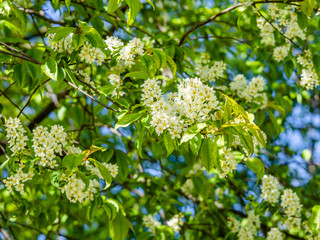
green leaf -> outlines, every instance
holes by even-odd
[[[79,48],[85,43],[86,39],[87,38],[82,35],[78,34],[74,34],[72,37],[72,44],[74,47],[76,52],[77,51],[78,51]]]
[[[257,184],[259,181],[263,176],[265,171],[265,167],[262,161],[259,159],[255,157],[247,159],[246,164],[248,168],[254,172],[257,176]]]
[[[96,29],[92,28],[90,28],[90,29],[85,35],[85,36],[89,41],[92,45],[94,47],[102,48],[104,44],[103,40],[101,38],[100,34],[98,33]]]
[[[277,135],[273,137],[277,137],[279,135],[280,131],[280,127],[278,123],[277,124],[277,120],[273,113],[268,109],[266,110],[269,116],[275,130],[276,134]]]
[[[49,57],[46,62],[42,65],[41,66],[42,71],[50,78],[56,81],[57,81],[58,73],[58,67],[56,62],[54,58],[53,57]]]
[[[76,29],[72,27],[54,27],[56,28],[51,28],[51,29],[47,31],[46,35],[53,33],[55,33],[54,38],[53,37],[52,41],[57,42],[58,42],[65,38],[66,37]]]
[[[59,170],[53,171],[50,176],[50,181],[54,187],[59,188],[60,188],[60,186],[59,181],[62,175],[63,171],[61,169]]]
[[[66,155],[62,160],[62,167],[66,168],[70,170],[72,170],[76,168],[81,164],[83,163],[84,156],[82,154],[78,155],[74,154],[68,154],[70,155]]]
[[[119,6],[119,2],[121,1],[118,0],[109,0],[108,9],[108,13],[112,13],[117,10]]]
[[[214,167],[218,168],[220,171],[221,169],[219,162],[219,151],[216,138],[214,142],[212,139],[208,138],[206,138],[205,140],[204,138],[200,151],[200,161],[203,166],[209,171]]]
[[[320,56],[318,55],[314,55],[313,58],[313,62],[314,68],[318,76],[319,79],[320,77]]]
[[[70,8],[71,0],[65,0],[65,3],[68,10],[68,13],[70,13]]]
[[[140,113],[136,113],[128,114],[124,116],[116,123],[115,128],[116,129],[118,129],[120,127],[126,127],[143,116],[144,114],[145,116],[145,112],[138,112]]]
[[[311,230],[317,235],[320,233],[320,205],[314,205],[312,209],[312,214],[310,218],[308,220],[308,225]]]
[[[25,84],[24,79],[25,81],[26,69],[25,64],[18,64],[14,66],[12,78],[18,85],[20,87],[24,87]]]
[[[76,84],[77,80],[74,74],[71,70],[67,64],[67,63],[64,62],[64,67],[65,67],[64,69],[67,74],[65,75],[69,78],[67,79],[74,84]]]
[[[308,27],[308,17],[302,12],[297,12],[298,22],[298,24],[301,29],[304,29]]]
[[[184,142],[186,142],[191,139],[202,130],[208,125],[205,123],[199,123],[189,128],[183,135],[181,139],[180,145],[181,144]]]
[[[101,175],[105,181],[106,185],[104,189],[106,189],[111,185],[112,181],[112,177],[110,173],[104,165],[98,161],[94,159],[90,159],[92,158],[88,159],[97,167]]]
[[[94,201],[90,203],[88,208],[87,215],[87,219],[92,223],[95,216],[97,212],[99,204],[99,200],[97,199],[100,197],[95,197]]]
[[[135,72],[130,72],[125,75],[124,78],[124,79],[129,77],[133,79],[147,79],[149,76],[146,72],[142,71],[133,71]]]
[[[0,113],[1,115],[3,108],[3,106],[0,102]],[[1,177],[1,172],[0,175]]]
[[[116,88],[116,86],[112,85],[106,85],[104,86],[99,89],[99,91],[105,95],[106,96],[110,95]]]
[[[166,55],[167,62],[170,69],[174,77],[176,75],[177,67],[173,59],[168,55]]]
[[[194,155],[197,156],[200,149],[202,140],[201,135],[200,133],[198,134],[189,141],[190,147],[191,150]]]
[[[112,240],[125,240],[127,236],[129,229],[128,221],[127,220],[121,213],[117,213],[116,217],[109,223],[109,234]]]
[[[167,61],[166,54],[163,50],[159,49],[154,49],[153,52],[154,59],[156,64],[157,69],[163,68],[161,69],[164,69],[167,65]]]
[[[116,154],[116,158],[117,164],[119,169],[118,174],[116,177],[116,179],[119,183],[123,183],[126,179],[128,175],[129,169],[129,165],[128,163],[130,159],[128,157],[125,153],[121,151],[117,151]]]
[[[294,69],[294,65],[292,61],[293,60],[290,60],[286,62],[284,66],[284,71],[288,79],[290,78],[292,74]]]
[[[140,57],[140,60],[142,64],[145,68],[147,73],[148,73],[149,77],[153,77],[155,73],[155,63],[153,57],[152,57],[148,55],[144,55]]]
[[[114,153],[114,149],[108,149],[108,150],[101,153],[101,161],[105,162],[109,162],[111,159]]]
[[[117,215],[117,208],[114,206],[115,205],[108,202],[104,202],[103,206],[102,206],[106,213],[109,220],[113,220]]]
[[[164,143],[167,153],[167,157],[173,152],[175,147],[174,146],[174,139],[172,139],[170,134],[169,133],[165,133],[164,135],[163,133],[163,139]]]
[[[134,23],[135,19],[138,14],[140,10],[140,1],[138,0],[126,0],[127,3],[130,9],[129,10],[128,15],[127,24],[130,25]]]
[[[302,12],[306,14],[306,15],[310,17],[313,13],[316,2],[315,0],[305,0],[300,3],[300,4]]]

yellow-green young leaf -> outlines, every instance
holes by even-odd
[[[116,123],[115,128],[116,129],[120,127],[126,127],[132,123],[133,122],[137,120],[142,117],[145,113],[144,112],[140,112],[138,113],[134,113],[125,115]]]
[[[221,168],[219,162],[219,151],[216,138],[214,142],[212,139],[208,138],[206,139],[204,139],[200,150],[200,161],[203,166],[209,171],[214,167],[215,167],[219,170],[221,170]]]
[[[146,0],[153,8],[155,11],[155,7],[152,1],[150,0]]]
[[[183,144],[181,143],[186,142],[191,139],[202,130],[207,126],[206,123],[199,123],[191,127],[183,134],[180,144]]]
[[[263,177],[265,170],[265,168],[263,162],[259,159],[255,157],[247,159],[246,164],[248,168],[254,172],[257,176],[257,183]]]
[[[56,62],[54,58],[53,57],[49,57],[47,61],[42,65],[41,66],[42,71],[50,78],[54,80],[57,80],[58,76],[58,67]]]
[[[314,205],[312,209],[312,214],[310,218],[308,220],[308,224],[309,228],[313,231],[315,235],[318,235],[320,232],[320,205]]]
[[[64,67],[65,67],[64,69],[66,73],[67,79],[74,84],[76,84],[77,80],[74,74],[69,67],[67,63],[64,62]]]
[[[197,156],[201,146],[201,142],[202,140],[200,132],[199,134],[198,134],[189,141],[190,148],[193,154]]]
[[[100,35],[96,29],[92,28],[85,34],[85,36],[89,41],[92,45],[93,47],[97,47],[102,48],[104,44],[104,43]]]
[[[129,7],[128,17],[127,22],[128,25],[130,25],[134,23],[135,19],[138,14],[140,10],[140,0],[126,0],[127,3]]]
[[[125,240],[127,236],[129,229],[128,221],[127,220],[121,213],[117,213],[116,217],[109,223],[109,234],[112,240]]]
[[[108,9],[108,13],[112,13],[118,9],[120,1],[118,0],[109,0]]]
[[[172,139],[170,134],[169,133],[165,133],[164,135],[163,133],[163,139],[164,143],[167,153],[167,158],[174,150],[174,139]]]
[[[241,115],[245,120],[246,122],[250,122],[250,119],[247,112],[244,110],[242,106],[241,106],[235,101],[231,98],[224,94],[221,94],[227,99],[225,100],[229,101],[235,114],[237,115],[241,114]]]

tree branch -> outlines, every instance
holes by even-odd
[[[87,93],[72,83],[67,81],[68,80],[64,80],[66,83],[76,89],[82,93],[86,96],[93,100],[94,101],[107,109],[111,110],[115,112],[119,112],[119,111],[112,108],[104,104],[96,99],[92,96]]]

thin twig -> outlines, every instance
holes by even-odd
[[[26,12],[24,13],[32,14],[50,23],[57,24],[64,26],[66,24],[65,22],[57,21],[56,21],[52,19],[50,19],[44,16],[44,12],[42,11],[38,12],[32,9],[22,8],[24,7],[19,7],[19,10]]]
[[[29,61],[33,62],[33,63],[41,65],[42,63],[38,61],[32,57],[27,54],[23,53],[23,52],[16,49],[6,44],[7,43],[0,42],[0,45],[2,45],[8,49],[9,50],[13,52],[15,52],[22,55],[27,58],[29,59]]]
[[[84,81],[77,76],[76,75],[77,80],[84,84],[94,91],[94,92],[100,96],[101,96],[100,92],[90,84]],[[111,102],[115,105],[122,109],[124,108],[116,102],[111,99],[110,98],[106,96],[106,99]]]
[[[35,93],[40,87],[41,85],[46,83],[51,79],[47,79],[46,81],[41,84],[38,85],[34,90],[29,97],[28,101],[27,102],[20,111],[17,117],[19,118],[19,117],[23,111],[27,106],[30,102],[32,98],[32,97]]]
[[[216,19],[216,18],[237,8],[243,6],[242,2],[227,8],[216,14],[212,16],[208,19],[195,25],[186,32],[182,37],[179,43],[179,46],[181,46],[184,42],[190,33],[192,32],[198,28]],[[257,1],[252,3],[253,7],[254,6],[257,4],[270,3],[279,3],[288,4],[292,5],[292,2],[300,2],[303,0],[298,0],[296,1],[289,1],[286,3],[285,3],[282,1]]]
[[[94,101],[107,109],[109,109],[115,112],[120,112],[110,107],[99,101],[84,91],[72,83],[67,81],[68,80],[64,80],[66,83],[79,91]]]

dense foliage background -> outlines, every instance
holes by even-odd
[[[320,56],[318,2],[312,0],[280,1],[202,1],[76,0],[56,1],[0,0],[0,178],[0,239],[243,239],[320,239],[319,170],[320,133],[319,92]]]

